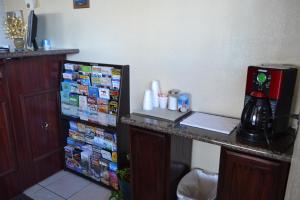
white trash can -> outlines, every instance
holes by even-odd
[[[193,169],[182,178],[178,185],[177,190],[177,199],[180,200],[212,200],[216,199],[217,192],[218,174],[209,172],[202,169],[194,168],[196,169]]]

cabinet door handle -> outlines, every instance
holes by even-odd
[[[48,131],[49,125],[47,122],[43,122],[45,123],[42,123],[41,127],[46,131]]]

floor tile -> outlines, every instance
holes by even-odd
[[[64,199],[53,193],[43,188],[44,189],[42,189],[31,195],[27,195],[30,197],[35,200],[64,200]]]
[[[69,200],[104,200],[108,200],[111,194],[111,191],[103,187],[97,185],[93,183],[89,185],[82,190],[77,193],[69,198]]]
[[[42,186],[41,186],[37,184],[25,190],[24,193],[25,194],[28,196],[40,190],[41,188],[42,190]]]
[[[78,176],[74,175],[70,173],[60,178],[54,182],[45,187],[47,188],[47,189],[65,198],[68,198],[81,190],[91,183],[88,181]]]
[[[60,171],[49,177],[38,183],[42,186],[45,187],[50,184],[56,181],[62,177],[67,175],[71,173],[61,170],[63,171]]]

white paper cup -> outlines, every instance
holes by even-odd
[[[158,106],[159,108],[159,98],[158,94],[160,93],[160,84],[158,80],[153,80],[151,84],[151,88],[153,97],[153,107],[157,108]]]
[[[146,90],[144,95],[143,106],[143,110],[152,110],[153,108],[153,98],[152,91],[150,90]]]
[[[153,102],[153,107],[158,108],[159,106],[159,96],[155,94],[152,92],[153,96],[153,100],[152,104]]]
[[[168,98],[167,96],[163,96],[159,97],[159,104],[161,109],[166,109],[167,108]]]
[[[151,84],[151,88],[153,92],[158,93],[156,94],[160,93],[160,82],[157,80],[153,80]]]

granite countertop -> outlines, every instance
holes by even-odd
[[[168,121],[141,115],[132,114],[121,119],[122,123],[151,130],[156,131],[167,134],[174,135],[209,143],[221,146],[230,149],[252,154],[281,161],[290,162],[292,157],[293,152],[293,148],[294,134],[290,134],[284,139],[279,142],[273,144],[269,147],[265,145],[256,145],[245,142],[236,137],[236,129],[230,134],[228,135],[216,132],[198,128],[196,128]]]
[[[28,50],[22,51],[10,52],[0,53],[0,59],[7,59],[14,58],[29,57],[38,56],[51,55],[68,54],[72,54],[79,53],[79,49],[58,49],[44,50],[40,49],[36,51],[32,51]]]

